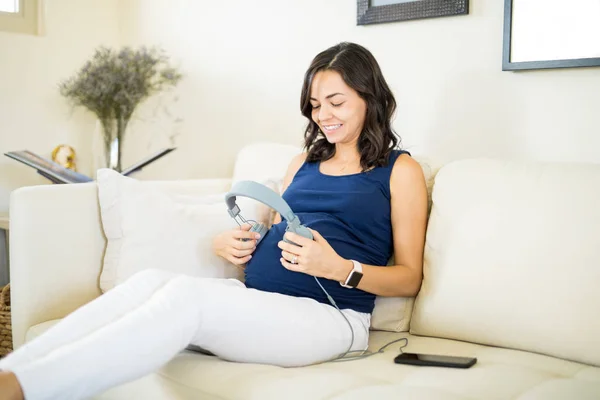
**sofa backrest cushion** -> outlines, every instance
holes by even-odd
[[[260,142],[244,146],[238,153],[235,160],[233,176],[232,175],[233,184],[243,180],[253,180],[259,182],[272,181],[276,183],[280,186],[288,166],[291,161],[294,157],[302,152],[302,148],[298,146],[267,142]]]
[[[453,339],[524,350],[596,365],[600,365],[600,209],[600,165],[558,164],[477,159],[452,162],[442,167],[436,177],[426,243],[423,285],[415,301],[410,330],[413,334]]]
[[[268,142],[259,142],[242,147],[236,156],[232,181],[232,185],[245,180],[251,180],[262,184],[279,193],[281,192],[283,181],[288,165],[294,157],[302,152],[302,148],[297,146]],[[257,221],[270,226],[272,223],[276,213],[273,209],[252,199],[244,197],[236,197],[236,203],[241,209],[241,215],[247,218],[244,210],[252,208],[258,216]]]

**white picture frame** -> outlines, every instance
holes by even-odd
[[[600,0],[505,0],[503,50],[502,70],[509,71],[539,69],[584,67],[600,66]]]

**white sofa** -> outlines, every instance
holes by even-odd
[[[393,339],[405,337],[410,341],[404,351],[477,357],[477,364],[469,369],[414,367],[392,363],[401,346],[393,344],[380,353],[362,360],[288,369],[271,366],[228,363],[213,357],[185,351],[155,373],[102,394],[99,399],[499,399],[600,399],[600,207],[600,165],[545,164],[484,159],[455,161],[438,169],[421,160],[432,187],[432,205],[425,252],[424,282],[417,299],[407,299],[407,327],[401,332],[372,330],[369,349],[374,351]],[[89,184],[28,187],[14,191],[11,198],[11,279],[14,343],[17,347],[40,334],[70,312],[100,295],[99,280],[105,243],[94,182]],[[290,146],[259,144],[246,147],[237,157],[233,178],[195,181],[204,193],[225,193],[233,179],[258,179],[281,177],[289,160],[299,149]]]

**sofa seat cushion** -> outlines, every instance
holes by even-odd
[[[96,398],[103,400],[139,398],[150,399],[310,399],[350,400],[407,398],[414,399],[579,399],[600,399],[600,368],[538,354],[449,340],[415,336],[405,333],[374,331],[371,335],[369,350],[375,351],[392,340],[405,337],[410,341],[404,351],[452,355],[476,356],[478,363],[468,370],[445,368],[417,367],[393,364],[393,360],[403,342],[391,344],[381,353],[362,360],[328,363],[302,368],[282,368],[273,366],[233,363],[185,350],[157,372],[127,384],[112,389]],[[27,332],[27,341],[32,340],[59,321],[55,320],[34,326]]]

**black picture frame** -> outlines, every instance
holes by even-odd
[[[468,14],[469,10],[469,0],[416,0],[405,3],[391,4],[379,6],[371,6],[371,0],[357,0],[357,25],[365,25],[403,21]]]
[[[511,47],[513,38],[512,31],[513,0],[505,0],[504,7],[503,45],[502,68],[503,71],[535,70],[542,69],[570,68],[585,67],[591,67],[600,66],[600,58],[584,58],[572,59],[550,60],[528,61],[515,62],[511,61]]]

